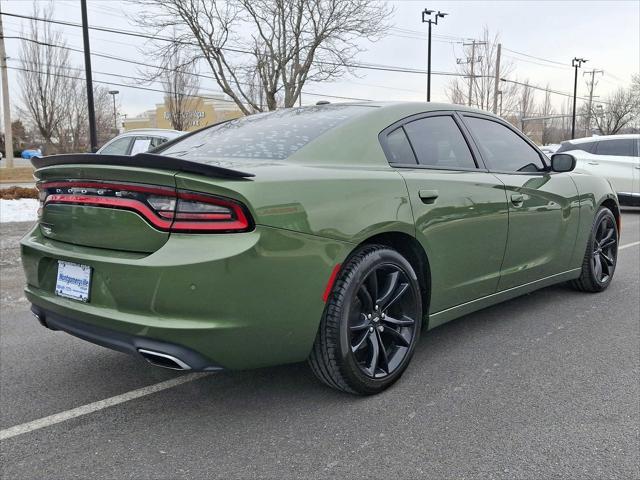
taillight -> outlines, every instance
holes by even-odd
[[[234,200],[206,194],[169,188],[126,183],[111,183],[96,181],[66,181],[64,182],[48,182],[39,184],[41,208],[49,204],[68,204],[85,205],[134,211],[159,230],[176,232],[215,233],[249,231],[253,226],[245,206]]]

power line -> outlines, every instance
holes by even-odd
[[[540,57],[535,56],[521,52],[506,48],[503,49],[506,50],[512,53],[520,55],[538,60],[563,66],[563,67],[568,68],[572,68],[569,66],[565,63],[547,59]]]

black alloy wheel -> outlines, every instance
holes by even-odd
[[[407,275],[401,268],[393,264],[381,264],[373,269],[364,280],[357,291],[357,298],[352,304],[349,316],[350,348],[356,362],[367,376],[374,378],[383,378],[396,370],[408,352],[415,333],[416,317],[416,300],[412,293]]]
[[[596,214],[592,225],[592,229],[583,260],[581,272],[579,278],[570,282],[573,287],[579,290],[587,292],[600,292],[606,289],[612,280],[616,266],[618,249],[619,234],[616,219],[612,211],[605,207],[601,207]]]
[[[408,366],[419,338],[422,322],[422,300],[423,296],[417,276],[411,264],[398,252],[388,247],[379,245],[368,245],[353,253],[344,263],[328,300],[308,362],[318,378],[331,387],[347,392],[365,395],[379,393],[398,380]]]

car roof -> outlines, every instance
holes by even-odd
[[[615,135],[610,135],[596,136],[586,137],[564,141],[563,143],[579,144],[588,142],[609,140],[622,139],[640,139],[640,134],[619,134]]]

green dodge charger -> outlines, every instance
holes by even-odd
[[[559,153],[549,161],[530,140],[495,115],[455,105],[428,103],[366,103],[311,106],[253,115],[208,127],[170,142],[152,152],[131,157],[84,154],[33,158],[41,204],[38,222],[20,243],[27,284],[25,292],[41,324],[107,347],[137,355],[158,366],[189,371],[254,368],[307,360],[314,373],[330,387],[357,394],[375,394],[393,384],[407,368],[421,333],[462,315],[555,283],[566,282],[585,292],[602,292],[611,282],[616,264],[620,217],[616,194],[606,179],[573,173],[575,158]]]

